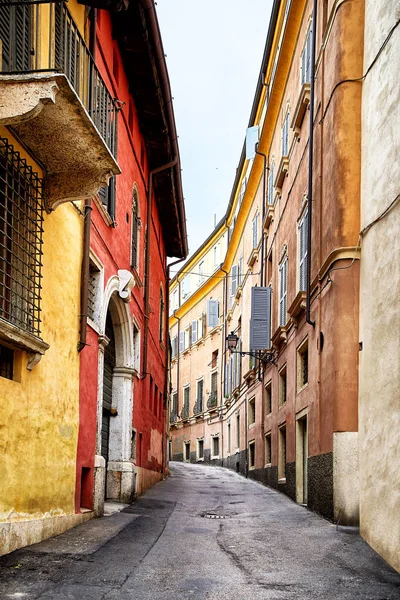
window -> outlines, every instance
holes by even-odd
[[[300,220],[298,225],[299,257],[299,290],[302,291],[306,290],[307,280],[307,265],[308,235],[308,208],[306,208]]]
[[[198,339],[198,321],[197,319],[192,321],[191,340],[192,343],[196,343]]]
[[[0,21],[0,26],[1,52],[0,56],[1,60],[1,71],[5,72],[20,71],[26,71],[32,68],[31,61],[31,49],[32,45],[31,34],[31,6],[3,6],[7,3],[2,2]]]
[[[279,406],[281,406],[285,404],[287,399],[287,369],[286,364],[279,372]]]
[[[134,357],[134,369],[138,372],[136,373],[140,373],[140,331],[138,327],[137,327],[135,323],[133,323],[133,335]]]
[[[186,462],[190,462],[190,441],[184,443],[184,461]]]
[[[268,180],[268,196],[267,200],[269,206],[274,204],[274,162],[272,162],[270,166]]]
[[[181,282],[181,291],[182,299],[185,299],[190,293],[190,280],[188,276],[186,276]]]
[[[252,239],[253,249],[257,247],[258,243],[258,217],[259,219],[258,212],[253,219],[252,224]]]
[[[204,382],[203,378],[199,380],[198,379],[197,384],[196,398],[197,412],[199,412],[200,413],[204,411]]]
[[[116,200],[116,178],[115,176],[109,179],[108,186],[104,186],[99,189],[98,196],[100,202],[105,210],[108,214],[113,224],[115,220]]]
[[[284,426],[278,429],[278,480],[286,480],[286,426]]]
[[[311,82],[311,51],[312,29],[312,25],[308,31],[303,51],[301,55],[301,85]]]
[[[265,435],[265,464],[266,466],[271,464],[272,460],[271,461],[272,456],[271,449],[272,451],[271,442],[271,433]]]
[[[237,414],[236,419],[236,449],[240,449],[240,414]]]
[[[27,163],[6,139],[0,137],[0,317],[27,333],[40,337],[40,320],[41,287],[43,215],[42,190],[42,181]]]
[[[214,436],[211,438],[212,444],[212,454],[211,458],[219,458],[219,434],[218,436]]]
[[[231,294],[230,292],[231,299],[235,294],[237,289],[238,283],[238,265],[233,265],[231,271]]]
[[[201,261],[199,264],[199,277],[198,284],[200,285],[205,281],[204,270],[204,261]]]
[[[215,300],[211,299],[207,301],[207,321],[208,327],[213,328],[219,325],[219,302],[216,298]]]
[[[131,457],[133,461],[136,461],[136,431],[134,430],[132,430],[131,439]]]
[[[254,469],[255,467],[255,443],[254,441],[249,443],[249,467],[250,469]]]
[[[287,273],[288,259],[286,255],[279,266],[279,324],[281,327],[285,327],[287,316]]]
[[[265,414],[267,415],[271,413],[272,409],[272,381],[270,381],[265,385],[264,390],[264,400]]]
[[[180,353],[184,351],[184,335],[185,335],[184,331],[181,331],[179,334],[179,351]]]
[[[282,131],[282,156],[287,158],[288,154],[288,147],[289,125],[289,111],[287,111],[285,117],[283,124]]]
[[[164,342],[164,330],[165,326],[164,311],[164,295],[162,287],[160,289],[160,296],[159,317],[159,338],[160,342]]]
[[[218,357],[218,349],[212,352],[211,368],[215,368],[217,367]]]
[[[218,400],[218,373],[219,372],[215,371],[211,373],[211,391],[209,399],[209,407],[213,407],[217,406]]]
[[[6,346],[0,345],[0,377],[6,378],[12,380],[14,373],[14,351]]]
[[[214,267],[216,267],[220,265],[220,244],[217,244],[214,248]]]
[[[176,358],[177,354],[177,346],[178,338],[179,337],[175,336],[171,339],[171,358],[172,360]]]
[[[174,422],[177,420],[178,412],[178,394],[176,390],[172,395],[171,402],[171,409],[170,422]]]
[[[186,328],[184,332],[184,350],[188,349],[190,347],[191,341],[191,330],[190,328]]]
[[[297,353],[297,389],[299,390],[308,384],[308,338],[299,346]]]
[[[255,402],[255,397],[253,397],[253,398],[249,400],[249,414],[248,412],[249,427],[255,424],[256,413]]]
[[[139,216],[139,206],[137,190],[135,188],[133,192],[132,213],[132,224],[131,247],[131,267],[137,270],[139,269],[138,260],[139,238],[140,219]]]
[[[197,460],[204,460],[204,440],[202,439],[198,439],[197,442]]]
[[[97,319],[97,315],[99,307],[98,305],[99,303],[100,281],[101,271],[93,261],[94,260],[90,259],[89,264],[89,270],[88,293],[88,316],[94,323]]]

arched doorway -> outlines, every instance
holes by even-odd
[[[106,320],[105,334],[109,344],[105,345],[104,354],[103,381],[102,423],[101,430],[101,455],[105,461],[105,467],[107,471],[109,456],[110,428],[110,421],[112,412],[113,398],[113,377],[116,364],[115,339],[113,326],[110,312],[108,310]],[[105,486],[105,498],[107,498],[107,486]]]
[[[135,493],[135,470],[132,458],[132,431],[134,355],[132,318],[128,305],[119,295],[119,278],[114,276],[109,281],[105,290],[101,333],[99,337],[99,375],[96,455],[95,460],[95,504],[97,513],[102,514],[104,499],[126,503],[131,501]]]

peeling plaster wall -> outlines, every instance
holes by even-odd
[[[28,529],[34,520],[45,519],[47,524],[42,530],[53,536],[50,518],[74,514],[75,468],[79,413],[79,359],[77,349],[79,326],[80,271],[82,254],[83,221],[71,204],[63,204],[53,213],[44,215],[42,301],[42,338],[51,346],[31,372],[26,369],[27,352],[17,352],[16,381],[0,378],[0,450],[2,458],[0,462],[0,479],[2,483],[0,495],[0,521],[19,523],[16,541],[24,538],[24,520]],[[0,130],[39,173],[32,160],[7,131]]]
[[[400,570],[400,522],[399,517],[400,495],[400,447],[399,442],[400,420],[400,266],[399,257],[400,203],[363,236],[362,247],[360,303],[360,340],[363,346],[360,355],[359,388],[360,502],[360,522],[361,536],[395,568]],[[400,27],[398,27],[363,85],[362,126],[362,163],[361,228],[366,227],[386,209],[399,193],[400,165],[399,123],[400,119],[398,68],[400,61]],[[378,3],[371,0],[366,1],[364,70],[370,65],[390,30],[400,17],[400,7],[398,0],[385,0]]]

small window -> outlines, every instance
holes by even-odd
[[[184,443],[184,458],[185,462],[190,462],[190,441]]]
[[[279,269],[279,324],[282,328],[286,325],[287,315],[287,279],[288,259],[286,255],[280,264]]]
[[[308,384],[308,339],[306,339],[301,345],[298,349],[297,354],[297,389],[299,390]]]
[[[299,222],[298,227],[298,236],[299,258],[299,290],[302,291],[306,290],[307,278],[307,261],[308,239],[308,209],[306,208]]]
[[[286,426],[284,426],[278,429],[278,480],[286,480]]]
[[[272,461],[272,454],[271,439],[271,435],[270,433],[265,436],[265,465],[270,465]]]
[[[202,439],[198,439],[197,442],[197,460],[204,460],[204,440]]]
[[[264,400],[265,414],[267,415],[271,413],[272,411],[272,381],[270,381],[265,385],[264,390]]]
[[[256,414],[255,401],[255,397],[253,397],[253,398],[249,400],[249,426],[254,425],[255,423]]]
[[[255,441],[249,443],[249,467],[250,469],[254,469],[255,467]]]
[[[132,430],[131,439],[131,457],[133,461],[136,461],[136,431],[134,430]]]
[[[283,406],[286,402],[287,398],[287,369],[286,365],[280,370],[279,375],[279,406]]]
[[[216,436],[212,437],[212,457],[210,458],[219,458],[219,436]]]
[[[14,363],[14,350],[0,344],[0,377],[6,378],[11,380],[13,379]]]

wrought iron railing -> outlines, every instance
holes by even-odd
[[[43,30],[46,20],[39,18],[40,5],[14,5],[0,4],[1,72],[6,73],[16,73],[36,71],[57,71],[65,74],[82,102],[109,150],[115,157],[117,148],[117,116],[118,104],[109,91],[80,32],[64,2],[58,2],[50,6],[50,18],[47,30]],[[47,38],[50,51],[45,63],[40,62],[37,46]]]
[[[188,401],[184,401],[183,408],[182,408],[180,416],[182,420],[186,420],[189,419],[189,403]]]
[[[177,411],[171,411],[170,414],[170,423],[175,423],[177,420],[178,416],[176,412]]]
[[[209,409],[217,407],[218,403],[218,397],[217,392],[211,392],[207,402],[207,408],[209,408]]]
[[[193,409],[193,414],[196,415],[203,413],[204,409],[204,405],[203,398],[198,398],[195,403]]]

